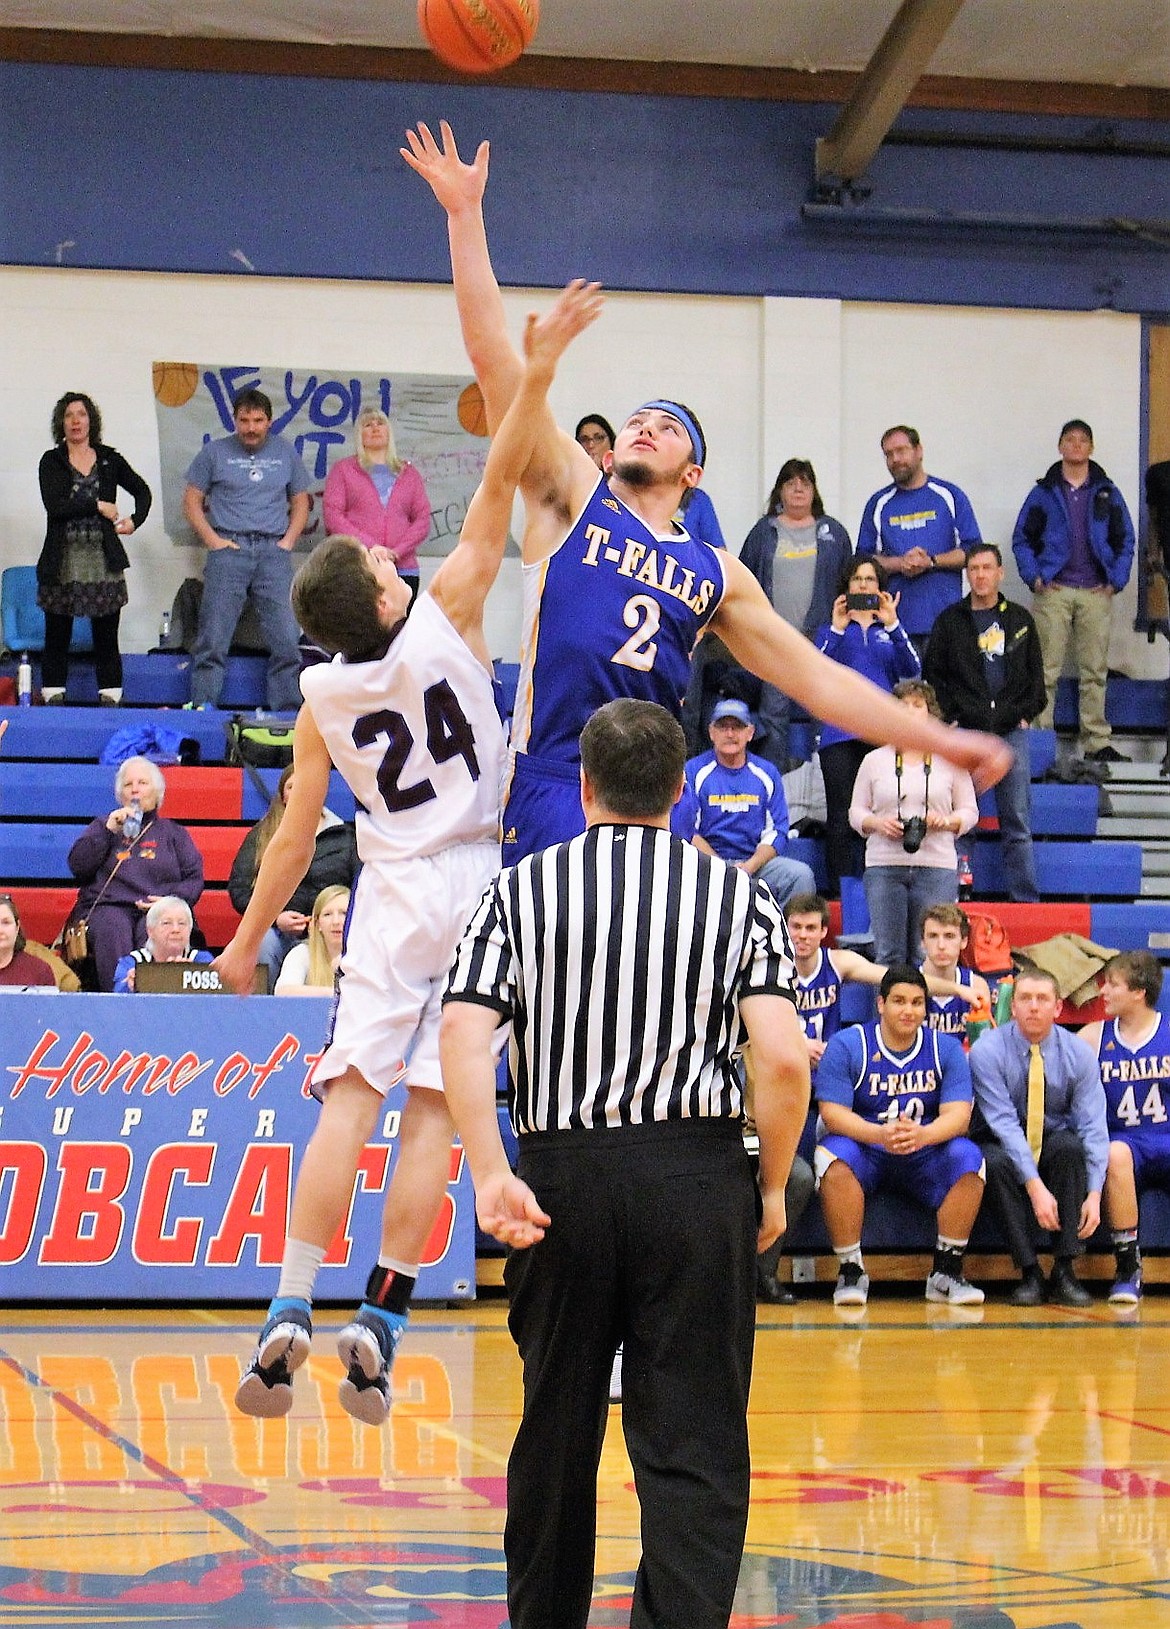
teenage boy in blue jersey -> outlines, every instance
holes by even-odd
[[[1106,966],[1102,991],[1107,1020],[1087,1026],[1079,1035],[1097,1056],[1106,1099],[1109,1152],[1103,1202],[1116,1256],[1116,1274],[1108,1300],[1118,1306],[1135,1306],[1142,1296],[1142,1271],[1138,1237],[1139,1195],[1151,1187],[1170,1192],[1170,1020],[1156,1009],[1164,978],[1160,962],[1148,951],[1121,953]]]
[[[880,984],[877,1023],[843,1029],[829,1041],[819,1064],[814,1088],[824,1129],[814,1157],[823,1213],[839,1267],[834,1303],[839,1306],[865,1306],[869,1284],[860,1249],[866,1197],[886,1186],[904,1193],[937,1212],[938,1234],[932,1270],[926,1282],[926,1300],[963,1306],[982,1303],[984,1293],[964,1279],[963,1257],[984,1193],[984,1162],[981,1150],[966,1135],[973,1107],[970,1073],[960,1041],[926,1028],[927,983],[919,968],[891,966]]]
[[[696,641],[708,627],[724,641],[739,664],[790,694],[813,716],[838,725],[857,737],[935,753],[970,770],[981,784],[995,783],[1010,765],[1010,752],[996,740],[945,728],[925,714],[915,713],[819,653],[775,612],[755,578],[734,556],[693,539],[674,519],[685,493],[700,484],[707,447],[698,417],[681,402],[659,397],[643,403],[621,426],[603,473],[564,430],[542,437],[520,487],[526,509],[522,555],[525,582],[525,624],[521,645],[521,677],[513,728],[513,769],[503,814],[505,862],[579,834],[585,825],[578,798],[580,729],[597,708],[620,695],[659,703],[678,717]],[[424,124],[409,131],[402,158],[428,182],[448,216],[454,286],[464,341],[483,394],[489,430],[500,423],[521,377],[521,362],[508,334],[504,305],[490,259],[482,210],[490,149],[482,142],[471,164],[462,163],[450,126],[441,124],[441,148]]]

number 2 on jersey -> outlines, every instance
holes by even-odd
[[[377,772],[377,783],[387,810],[392,813],[412,809],[437,797],[432,782],[427,776],[409,786],[401,785],[401,778],[415,741],[407,721],[401,713],[386,709],[363,716],[355,722],[352,734],[355,745],[362,749],[385,737],[387,746]],[[480,772],[472,727],[448,681],[441,680],[427,688],[423,696],[424,712],[427,728],[426,748],[434,765],[441,765],[456,757],[462,757],[473,782],[478,781]]]
[[[612,662],[647,673],[653,669],[658,647],[654,639],[660,629],[661,611],[657,601],[648,595],[635,595],[628,600],[623,610],[623,623],[634,630],[630,638],[623,643],[611,658]]]

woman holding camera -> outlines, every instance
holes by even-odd
[[[921,677],[920,659],[897,616],[898,596],[888,592],[888,577],[880,562],[868,557],[856,557],[842,570],[830,622],[820,628],[813,643],[828,657],[858,672],[889,693],[899,680]],[[863,869],[863,845],[850,826],[850,808],[857,771],[870,749],[869,744],[850,736],[835,725],[823,725],[820,734],[819,754],[826,795],[826,856],[830,895],[839,894],[841,876],[860,877]]]
[[[866,839],[864,879],[877,963],[886,965],[918,963],[922,914],[932,904],[958,901],[956,837],[973,828],[979,815],[970,774],[945,760],[887,746],[868,752],[857,774],[849,817],[853,828]],[[933,688],[923,680],[909,679],[895,685],[893,695],[905,705],[942,717]]]

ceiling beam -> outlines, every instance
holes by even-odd
[[[831,179],[848,185],[864,174],[962,6],[964,0],[903,0],[846,105],[841,110],[830,133],[816,143],[816,178],[818,183]]]

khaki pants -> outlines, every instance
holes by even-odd
[[[1104,714],[1113,596],[1103,590],[1058,586],[1052,586],[1034,594],[1032,610],[1041,645],[1047,704],[1035,721],[1037,727],[1052,728],[1056,686],[1070,648],[1079,684],[1079,741],[1083,753],[1099,750],[1108,744],[1112,732]]]

